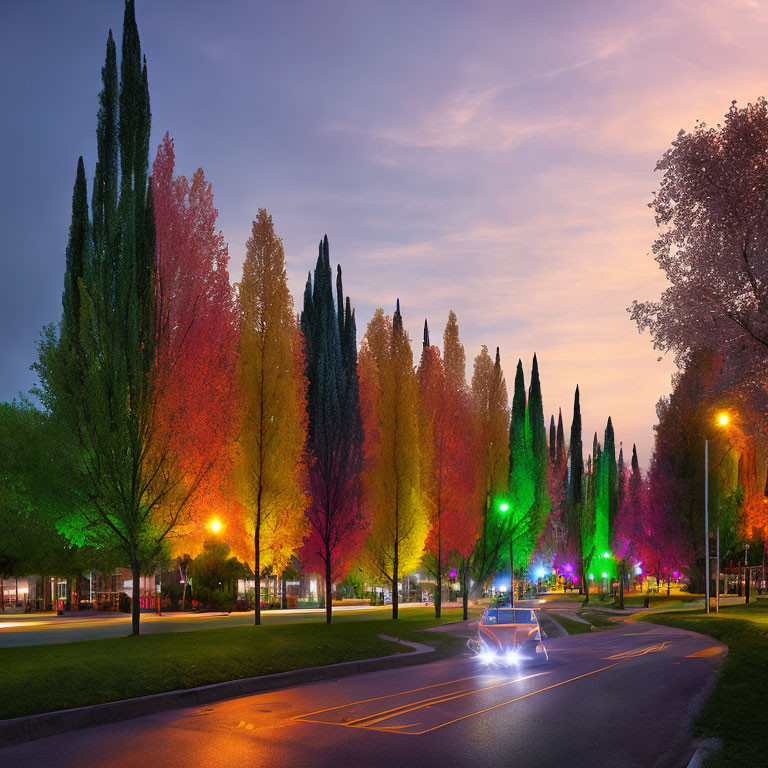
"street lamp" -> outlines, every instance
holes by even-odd
[[[514,553],[513,549],[514,543],[511,526],[510,527],[510,533],[509,554],[511,571],[510,594],[510,607],[514,607],[514,594],[515,588],[514,565]],[[498,503],[498,508],[501,513],[505,515],[510,512],[510,504],[502,498]]]
[[[705,438],[705,548],[705,581],[706,585],[705,594],[705,613],[710,614],[710,561],[709,538],[708,499],[708,438]],[[717,425],[723,428],[728,426],[730,422],[730,414],[726,411],[722,411],[717,415],[716,420]],[[718,552],[717,597],[719,602],[719,540],[718,543]]]
[[[218,518],[214,517],[208,522],[206,527],[213,533],[216,534],[220,533],[223,527],[222,523]]]

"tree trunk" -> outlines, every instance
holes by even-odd
[[[261,571],[260,564],[260,526],[258,522],[255,527],[254,540],[255,564],[255,607],[254,622],[256,627],[261,624],[261,596],[260,575]]]
[[[580,578],[580,582],[583,586],[583,593],[585,596],[584,602],[585,604],[589,603],[589,583],[586,576],[583,557],[579,561]]]
[[[672,575],[668,574],[667,585],[667,597],[671,596],[670,595],[671,587],[671,576]]]
[[[131,612],[131,624],[132,628],[131,635],[137,637],[140,633],[140,571],[138,562],[134,560],[131,564],[132,576],[132,589]]]
[[[392,592],[392,620],[398,620],[399,601],[398,580],[398,573],[399,565],[397,552],[397,548],[393,563]]]
[[[514,550],[513,543],[511,543],[509,552],[511,572],[510,597],[510,607],[514,607],[515,595],[514,596],[515,587],[514,564]]]
[[[285,575],[283,572],[281,579],[281,599],[280,603],[283,610],[287,608],[287,592]]]
[[[438,561],[436,577],[435,610],[435,618],[441,618],[442,598],[442,569],[439,560]],[[440,555],[440,548],[438,545],[438,559]]]
[[[625,568],[625,564],[622,559],[620,566],[619,579],[619,606],[621,610],[624,610],[624,588]]]
[[[162,615],[161,610],[161,588],[162,572],[161,567],[159,561],[156,565],[156,603],[157,615],[160,616]]]
[[[331,570],[331,563],[330,554],[327,547],[326,552],[327,555],[325,564],[326,568],[325,571],[326,581],[325,585],[326,603],[326,623],[331,625],[332,619],[332,593]]]
[[[469,596],[468,591],[469,584],[468,573],[468,564],[463,566],[462,567],[462,599],[463,619],[464,621],[468,620],[468,600]]]
[[[5,611],[4,586],[4,577],[0,576],[0,612],[4,613]]]
[[[185,571],[184,578],[183,590],[182,601],[182,605],[181,607],[182,611],[186,610],[186,596],[188,583],[187,575]]]

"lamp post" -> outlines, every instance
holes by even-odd
[[[710,557],[709,534],[708,499],[708,437],[705,441],[705,529],[705,579],[706,583],[705,596],[705,613],[710,614]],[[716,422],[719,427],[726,427],[730,422],[730,415],[725,410],[717,415]],[[719,605],[719,528],[718,530],[718,542],[717,547],[718,555],[717,560],[718,564],[717,583],[717,597]]]
[[[510,596],[510,607],[514,607],[514,594],[515,588],[514,565],[514,543],[513,538],[510,534],[509,554],[511,571]],[[510,507],[509,503],[505,501],[501,501],[499,505],[499,511],[505,515],[510,512]]]

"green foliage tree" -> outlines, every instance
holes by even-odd
[[[126,0],[119,83],[116,46],[109,32],[97,124],[97,153],[90,229],[85,225],[83,175],[79,168],[75,186],[62,320],[59,331],[51,325],[43,331],[36,368],[40,383],[37,393],[51,417],[57,461],[69,468],[68,497],[56,524],[72,543],[120,551],[131,567],[133,587],[132,634],[139,633],[139,589],[141,573],[151,571],[162,553],[167,537],[182,521],[192,491],[176,464],[174,453],[156,427],[154,404],[162,396],[163,376],[172,376],[172,370],[158,371],[155,365],[155,226],[152,193],[148,178],[150,114],[146,61],[142,59],[133,0]],[[89,229],[90,241],[83,233]]]

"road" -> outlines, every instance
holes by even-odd
[[[130,634],[131,624],[130,614],[111,614],[82,617],[71,616],[61,617],[50,614],[0,614],[0,648],[118,637]],[[168,613],[161,616],[151,613],[143,613],[141,619],[141,634],[151,634],[161,632],[173,632],[241,626],[251,626],[254,620],[252,611],[227,615],[219,614]],[[325,609],[295,609],[278,611],[262,611],[262,623],[266,624],[314,621],[325,622]],[[356,618],[390,618],[392,606],[365,606],[343,607],[333,608],[335,617],[352,620]],[[401,608],[422,607],[421,604],[403,604]]]
[[[411,668],[373,673],[226,701],[200,708],[179,710],[65,734],[0,751],[0,764],[18,768],[126,768],[136,766],[200,768],[221,765],[282,767],[399,766],[554,768],[579,766],[637,768],[678,768],[690,758],[689,725],[698,701],[711,682],[725,649],[710,638],[675,629],[636,622],[615,629],[548,640],[549,665],[502,672],[478,667],[475,658],[465,654]]]

